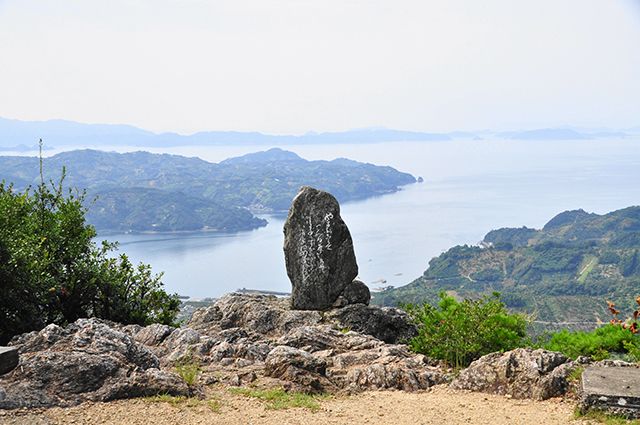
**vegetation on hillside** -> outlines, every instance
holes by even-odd
[[[85,223],[84,193],[63,189],[64,172],[59,183],[41,181],[36,187],[18,191],[11,184],[0,183],[0,344],[6,343],[13,335],[39,329],[50,323],[67,324],[79,318],[93,316],[123,323],[148,324],[156,322],[170,324],[174,321],[180,304],[177,296],[168,294],[162,289],[161,276],[152,274],[150,266],[142,264],[134,266],[124,254],[114,257],[115,244],[104,243],[99,247],[92,241],[96,234],[95,229]]]
[[[89,150],[68,151],[44,160],[47,170],[58,170],[67,165],[69,185],[87,188],[89,213],[86,218],[100,231],[151,231],[202,230],[233,231],[253,229],[267,224],[264,220],[254,217],[251,212],[271,212],[286,211],[301,185],[309,185],[331,192],[341,202],[362,199],[399,190],[399,186],[415,182],[414,177],[391,168],[341,159],[330,161],[307,161],[293,153],[276,149],[229,159],[217,164],[198,159],[173,155],[138,152],[122,154]],[[1,178],[11,181],[21,190],[38,182],[38,158],[20,157],[0,157]],[[54,171],[45,178],[56,178]]]
[[[526,228],[514,229],[510,228],[495,230],[488,233],[482,246],[456,246],[429,262],[429,266],[422,276],[406,286],[388,290],[375,294],[374,303],[386,305],[396,305],[408,303],[436,302],[441,291],[447,291],[459,298],[476,298],[497,291],[502,294],[502,299],[510,309],[534,315],[538,321],[569,322],[587,321],[591,322],[608,321],[605,300],[613,300],[624,311],[633,309],[633,300],[640,283],[640,207],[630,207],[603,215],[590,214],[581,210],[564,212],[555,217],[540,230]]]
[[[190,196],[180,192],[169,191],[147,188],[133,188],[129,189],[114,189],[100,192],[95,202],[89,205],[87,220],[91,223],[95,223],[102,230],[116,232],[125,232],[129,231],[138,232],[189,231],[200,230],[229,232],[260,227],[266,225],[266,220],[255,217],[246,209],[238,207],[229,207],[197,197]]]
[[[550,335],[542,346],[549,350],[561,352],[574,359],[580,356],[587,356],[597,360],[614,357],[633,362],[640,362],[640,331],[639,327],[640,309],[640,296],[635,299],[637,307],[629,318],[619,319],[621,313],[613,302],[609,301],[607,309],[613,317],[609,323],[590,332],[578,331],[571,332],[565,329]]]
[[[453,297],[441,292],[439,304],[435,306],[426,303],[422,305],[408,305],[404,307],[418,326],[418,335],[409,342],[411,349],[435,359],[442,359],[451,366],[457,368],[467,367],[472,361],[486,354],[501,351],[506,351],[527,345],[526,331],[527,321],[523,315],[509,313],[497,294],[477,300],[458,301]]]

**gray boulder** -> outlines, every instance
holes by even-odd
[[[233,293],[222,297],[212,306],[197,310],[193,315],[187,326],[206,334],[215,334],[223,329],[239,328],[269,336],[280,336],[293,328],[320,323],[322,319],[321,312],[315,311],[292,310],[289,298],[280,298],[268,295],[253,295]]]
[[[287,273],[292,283],[292,294],[291,301],[294,309],[305,310],[324,310],[332,307],[346,288],[359,273],[350,233],[340,214],[340,208],[336,199],[329,193],[305,186],[301,188],[292,203],[284,228],[284,250]]]
[[[540,349],[521,348],[503,353],[493,353],[486,355],[475,361],[466,369],[461,372],[451,385],[455,389],[460,389],[505,395],[520,399],[530,399],[543,400],[565,394],[569,387],[568,377],[577,365],[561,353],[553,352]]]
[[[328,391],[332,386],[326,377],[326,362],[312,355],[305,351],[289,346],[276,346],[268,355],[265,361],[265,374],[270,377],[277,378],[288,382],[294,384],[297,388],[307,392],[315,392],[319,393]]]
[[[271,337],[279,337],[294,329],[312,325],[329,324],[342,329],[349,329],[373,336],[387,343],[395,343],[404,342],[417,334],[416,328],[406,312],[390,307],[368,306],[364,304],[353,304],[323,312],[310,310],[293,310],[289,299],[266,295],[254,295],[233,293],[221,297],[214,305],[197,310],[186,326],[203,334],[214,335],[225,329],[241,328],[247,331]],[[141,334],[146,335],[150,333],[146,329]],[[166,340],[171,341],[171,337]]]
[[[304,391],[346,392],[353,393],[366,390],[395,389],[410,391],[422,390],[447,381],[447,375],[427,357],[410,352],[406,346],[386,343],[380,337],[393,342],[414,335],[415,329],[404,312],[394,309],[356,304],[324,312],[292,309],[288,299],[262,295],[230,294],[221,298],[212,306],[198,310],[187,326],[200,334],[200,340],[193,339],[191,344],[181,345],[181,350],[189,350],[200,359],[205,370],[204,383],[215,380],[233,385],[242,385],[258,379],[271,379],[274,385]],[[209,351],[200,349],[204,337],[211,338]],[[182,331],[175,331],[159,345],[160,349]],[[163,363],[172,356],[162,356]],[[357,327],[368,332],[356,331]]]
[[[153,324],[143,328],[139,328],[136,332],[131,332],[134,336],[135,341],[147,346],[158,346],[168,337],[176,330],[166,325],[158,324]]]
[[[342,293],[334,303],[333,306],[337,308],[352,304],[362,304],[369,305],[371,297],[369,288],[361,280],[356,279],[347,285]]]
[[[294,329],[276,341],[278,345],[289,346],[301,349],[310,353],[324,351],[328,351],[332,354],[339,354],[352,351],[358,351],[372,349],[378,349],[386,345],[383,342],[371,336],[361,334],[353,331],[347,332],[339,331],[328,325],[320,326],[307,326]]]
[[[177,374],[159,370],[160,360],[147,348],[119,329],[116,324],[96,319],[81,319],[64,328],[52,324],[38,332],[32,332],[18,337],[11,343],[20,350],[20,366],[9,373],[0,377],[0,391],[4,396],[0,401],[0,408],[71,406],[87,401],[106,401],[115,399],[158,394],[189,395],[191,390]]]
[[[291,380],[290,376],[297,376],[295,383],[304,387],[305,381],[299,379],[300,375],[313,384],[308,390],[338,391],[352,393],[368,390],[395,389],[409,391],[414,391],[427,389],[434,385],[446,382],[447,376],[439,369],[433,366],[425,356],[412,353],[405,346],[387,344],[373,337],[354,332],[342,332],[326,326],[312,326],[294,329],[276,342],[281,345],[276,348],[291,354],[279,357],[279,362],[283,365],[290,361],[296,365],[295,373],[283,374],[270,373],[270,376]],[[326,365],[324,369],[311,367],[316,364]],[[296,348],[284,350],[283,346]],[[271,352],[266,360],[273,356]]]
[[[326,313],[324,319],[327,321],[335,323],[337,327],[355,330],[364,334],[371,335],[387,343],[394,344],[404,342],[417,335],[417,329],[406,312],[392,307],[386,307],[368,306],[364,304],[352,304],[344,307],[332,310]]]

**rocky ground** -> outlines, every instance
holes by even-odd
[[[560,354],[543,350],[521,349],[484,356],[456,375],[443,365],[424,356],[410,352],[401,341],[413,335],[416,331],[404,311],[354,304],[326,311],[292,309],[288,300],[273,296],[228,294],[209,307],[196,311],[187,326],[177,329],[162,325],[125,326],[96,319],[81,319],[65,327],[50,325],[40,331],[18,336],[10,343],[20,349],[20,365],[0,378],[0,423],[185,423],[346,423],[568,423],[577,401],[560,401],[575,390],[571,374],[583,365]],[[262,389],[279,388],[291,393],[300,392],[324,395],[318,412],[296,409],[284,411],[267,410],[261,402],[231,392],[238,387]],[[182,403],[151,402],[149,398],[160,394],[184,398]]]
[[[453,390],[445,386],[436,386],[432,390],[412,393],[400,391],[371,391],[349,396],[337,396],[320,401],[320,408],[316,412],[303,408],[293,408],[285,410],[268,410],[264,402],[219,389],[212,392],[220,407],[214,412],[206,403],[193,406],[153,402],[146,399],[123,400],[106,403],[87,403],[71,408],[55,408],[33,412],[0,412],[0,422],[7,425],[92,424],[118,424],[127,425],[150,424],[164,425],[173,424],[189,425],[194,424],[223,424],[227,425],[268,424],[282,425],[293,424],[513,424],[583,424],[589,421],[573,420],[574,403],[557,398],[544,401],[520,400],[494,395]]]

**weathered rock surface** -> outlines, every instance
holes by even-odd
[[[19,363],[19,356],[17,348],[13,347],[0,347],[0,375],[7,373],[14,369]]]
[[[180,377],[172,373],[159,370],[159,359],[147,348],[123,332],[117,329],[117,325],[95,319],[81,319],[65,328],[51,324],[39,332],[33,332],[19,336],[12,341],[12,345],[20,349],[20,366],[0,378],[0,408],[63,406],[75,405],[87,400],[98,401],[164,393],[179,395],[189,395],[189,388]]]
[[[0,377],[0,408],[68,406],[87,401],[101,401],[162,393],[185,395],[194,392],[173,371],[176,364],[187,359],[199,363],[202,371],[198,381],[203,384],[220,382],[230,385],[244,385],[258,381],[261,385],[315,392],[356,392],[375,389],[400,389],[410,391],[425,389],[447,380],[447,374],[424,356],[411,353],[405,346],[386,343],[375,336],[354,331],[359,322],[348,326],[342,325],[341,316],[328,312],[292,310],[289,300],[270,296],[230,294],[217,301],[213,306],[197,311],[186,327],[176,329],[160,325],[143,327],[135,325],[124,326],[95,319],[82,319],[64,328],[54,325],[15,338],[11,344],[20,349],[21,365],[9,373]],[[383,309],[356,303],[345,308],[355,316],[362,314],[365,320],[377,324],[365,329],[382,335],[386,325],[390,341],[403,332],[402,315],[394,309]]]
[[[270,351],[265,361],[265,374],[268,376],[281,379],[292,383],[306,391],[311,391],[320,393],[325,391],[332,386],[326,377],[326,363],[323,359],[315,357],[306,351],[285,345],[276,347]]]
[[[353,304],[341,308],[328,311],[324,317],[325,321],[332,322],[341,328],[347,328],[364,334],[371,335],[385,342],[393,344],[404,342],[417,335],[417,329],[406,312],[392,307],[385,307],[369,306],[362,304]]]
[[[296,327],[318,324],[322,319],[321,312],[317,311],[292,310],[289,298],[278,298],[274,296],[241,294],[233,293],[222,297],[212,306],[197,310],[193,315],[187,326],[195,330],[215,333],[224,329],[241,328],[269,336],[279,336]]]
[[[350,392],[379,389],[397,389],[411,391],[426,389],[436,384],[445,382],[447,378],[441,370],[433,366],[426,357],[409,352],[405,346],[387,344],[373,337],[355,332],[342,332],[326,325],[297,328],[280,338],[277,342],[278,346],[267,356],[267,362],[275,363],[272,359],[274,353],[278,354],[276,363],[280,363],[280,370],[286,370],[286,365],[289,359],[298,359],[301,351],[310,354],[302,359],[315,359],[303,361],[291,361],[296,365],[295,374],[289,374],[297,378],[292,381],[299,386],[309,382],[307,390],[331,392],[338,390]],[[269,376],[280,377],[287,376],[281,373],[268,372]]]
[[[260,376],[275,378],[286,386],[307,391],[340,391],[355,392],[367,389],[384,389],[388,388],[412,390],[425,389],[446,379],[445,374],[423,356],[410,353],[406,347],[388,344],[376,337],[382,336],[394,342],[400,337],[412,335],[415,329],[406,315],[396,309],[374,307],[358,304],[326,312],[292,310],[289,300],[263,295],[228,294],[211,306],[197,311],[187,326],[200,334],[200,340],[191,347],[199,347],[208,337],[213,342],[210,350],[191,349],[213,372],[231,374],[228,383],[238,384],[252,381]],[[371,331],[372,335],[354,331],[356,327]],[[181,348],[173,343],[173,350],[189,350],[188,344]],[[170,340],[171,335],[157,348],[161,348]],[[317,367],[316,360],[325,367]],[[224,371],[219,370],[218,365],[223,365]]]
[[[368,305],[370,302],[371,296],[369,288],[361,281],[356,279],[347,285],[342,293],[334,303],[332,307],[343,307],[352,304],[363,304]]]
[[[284,249],[287,272],[292,284],[292,294],[291,301],[294,309],[303,310],[324,310],[333,306],[348,285],[352,283],[359,272],[350,233],[340,214],[340,208],[336,199],[329,193],[305,186],[301,188],[292,203],[284,228]]]
[[[364,304],[353,304],[327,311],[293,310],[290,301],[286,298],[278,298],[274,296],[241,294],[233,293],[220,298],[214,305],[197,310],[188,323],[187,327],[205,334],[215,334],[223,329],[240,328],[273,337],[279,337],[296,328],[329,323],[339,329],[353,330],[376,338],[388,343],[396,343],[405,341],[416,335],[416,328],[405,311],[390,307],[368,306]]]
[[[143,328],[139,326],[133,325],[133,332],[136,341],[144,345],[156,346],[160,344],[172,333],[174,329],[167,325],[153,324]]]
[[[486,355],[475,361],[452,382],[451,386],[456,389],[463,389],[505,395],[521,399],[529,398],[539,400],[543,400],[553,397],[562,395],[566,392],[569,385],[567,378],[577,365],[561,353],[552,352],[540,349],[519,348],[505,353],[494,353]]]
[[[387,344],[371,336],[351,331],[344,333],[327,326],[310,329],[299,329],[284,337],[279,342],[287,341],[291,345],[298,345],[303,341],[316,342],[307,348],[317,356],[325,359],[327,366],[327,376],[337,387],[355,391],[361,391],[367,389],[383,389],[390,388],[411,391],[428,388],[433,385],[447,381],[445,374],[424,356],[412,353],[403,345]]]
[[[605,411],[610,414],[622,416],[631,419],[640,419],[640,367],[628,363],[615,366],[603,366],[597,365],[586,367],[582,375],[582,385],[579,406],[580,410],[583,414],[591,410]]]

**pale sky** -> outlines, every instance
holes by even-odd
[[[0,0],[0,117],[33,120],[60,118],[84,122],[131,124],[154,131],[236,130],[287,133],[341,130],[375,126],[424,131],[534,128],[565,125],[622,128],[640,125],[640,0],[136,0]]]

